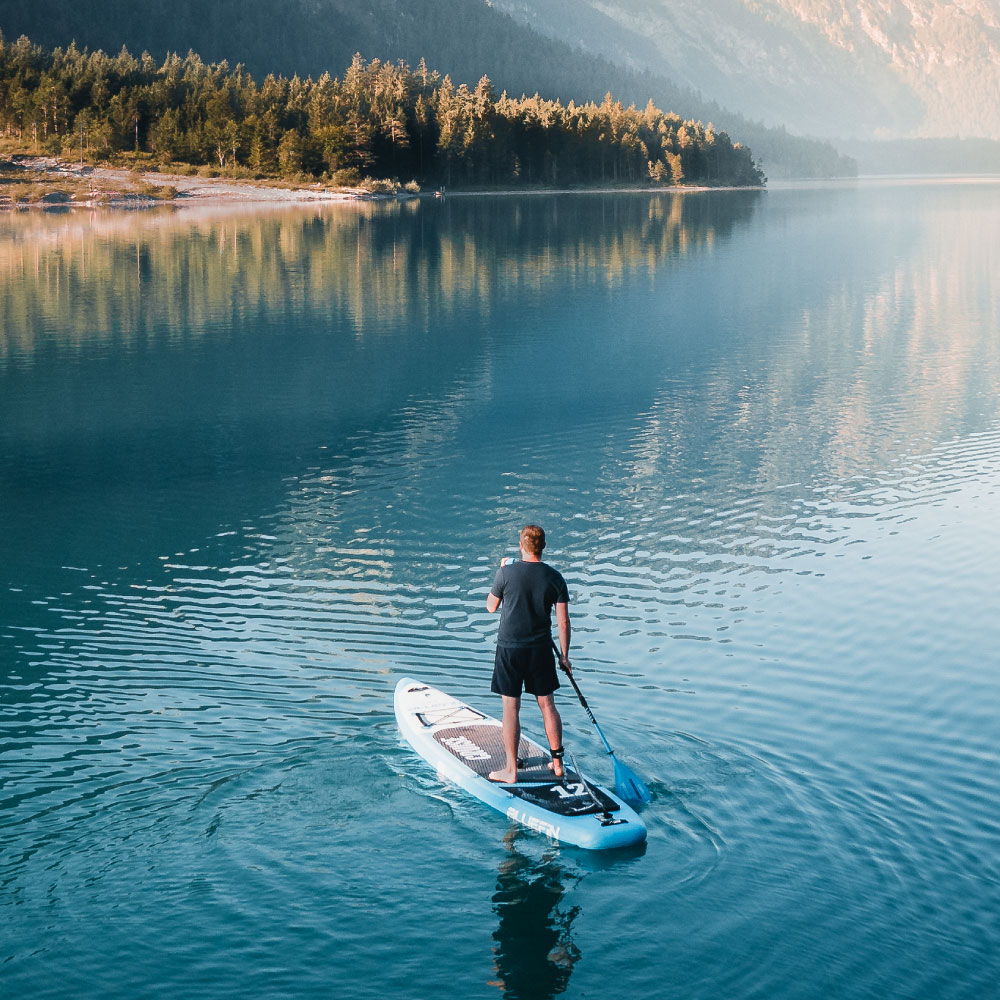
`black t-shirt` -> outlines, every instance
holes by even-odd
[[[497,572],[490,594],[501,600],[501,616],[497,640],[498,645],[509,648],[521,648],[550,643],[551,639],[551,610],[554,604],[569,602],[567,585],[561,574],[545,563],[519,560],[502,567]]]

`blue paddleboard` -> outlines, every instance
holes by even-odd
[[[616,795],[567,767],[563,779],[556,779],[547,765],[551,758],[545,748],[522,735],[518,753],[521,763],[515,784],[500,784],[488,781],[488,773],[504,768],[505,757],[501,735],[501,722],[435,688],[406,677],[395,688],[394,703],[398,729],[407,742],[442,775],[515,822],[542,833],[556,841],[594,850],[603,850],[639,844],[646,840],[647,830],[640,816]]]

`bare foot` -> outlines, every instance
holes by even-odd
[[[561,760],[553,759],[548,764],[549,769],[553,771],[554,775],[558,778],[564,777],[564,770]]]
[[[507,770],[501,770],[497,771],[489,772],[488,778],[491,782],[512,784],[516,782],[517,778],[516,773],[512,774]]]

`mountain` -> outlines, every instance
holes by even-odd
[[[735,114],[672,79],[656,45],[623,28],[587,0],[548,4],[551,17],[543,24],[524,6],[506,12],[496,0],[237,0],[77,0],[0,0],[0,31],[11,42],[23,34],[45,47],[65,46],[75,40],[78,46],[115,53],[123,46],[136,53],[146,51],[159,61],[169,52],[197,51],[205,60],[242,64],[259,79],[270,72],[318,77],[323,73],[342,74],[356,51],[369,59],[402,60],[415,67],[423,56],[431,67],[473,86],[485,74],[498,90],[516,95],[537,93],[552,99],[600,102],[609,90],[617,99],[643,108],[650,97],[658,107],[726,129],[733,140],[749,146],[769,176],[840,176],[857,172],[853,162],[839,155],[830,143],[807,140]],[[614,28],[622,43],[600,51],[601,36],[611,37]]]
[[[642,70],[664,75],[749,118],[786,126],[794,132],[825,137],[847,136],[859,139],[959,136],[966,138],[1000,138],[1000,0],[653,0],[494,0],[495,6],[540,32],[571,41],[590,52]]]

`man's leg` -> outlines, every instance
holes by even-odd
[[[550,695],[537,696],[537,701],[542,714],[544,726],[551,750],[562,750],[562,727],[561,718],[555,705],[554,696]],[[564,772],[562,761],[555,757],[549,765],[556,777],[562,777]]]
[[[502,700],[503,709],[502,720],[502,737],[506,758],[505,769],[492,772],[488,775],[491,781],[509,783],[516,781],[517,777],[517,750],[520,739],[520,726],[519,719],[520,697],[514,697],[503,695]]]

